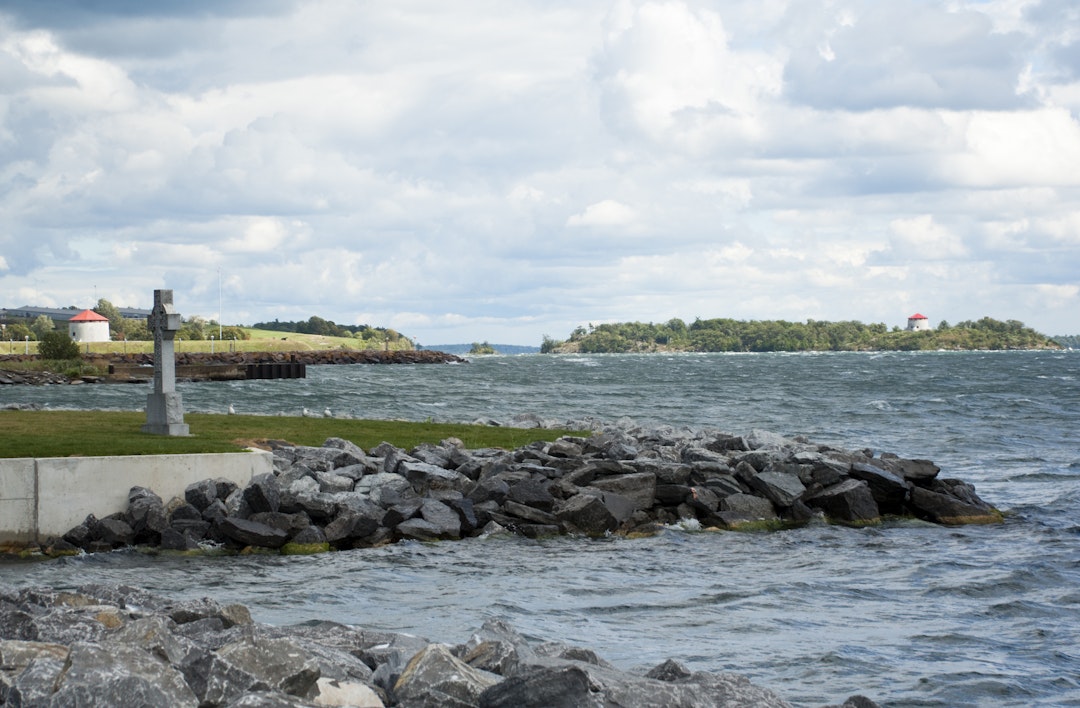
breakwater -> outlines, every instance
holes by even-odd
[[[405,450],[384,443],[367,452],[347,440],[332,437],[321,448],[273,443],[274,472],[257,475],[243,488],[228,480],[210,479],[188,485],[182,499],[163,499],[149,488],[131,488],[128,509],[99,519],[91,515],[51,547],[54,552],[74,547],[99,552],[136,544],[190,551],[208,542],[234,548],[257,547],[293,553],[372,547],[399,540],[433,541],[508,532],[535,538],[564,534],[591,536],[654,534],[660,525],[691,521],[707,528],[773,528],[820,519],[854,525],[878,524],[884,515],[913,517],[941,524],[997,523],[1002,517],[998,511],[978,497],[970,483],[938,477],[939,468],[930,461],[844,450],[757,430],[743,437],[719,432],[623,425],[606,427],[587,437],[565,436],[554,442],[539,442],[511,451],[496,449],[468,450],[456,439]]]
[[[329,706],[427,708],[537,708],[554,706],[648,708],[679,706],[691,708],[784,708],[790,705],[777,694],[735,673],[694,672],[670,659],[641,674],[620,671],[588,648],[555,642],[531,643],[504,621],[488,620],[459,645],[438,644],[413,635],[367,629],[325,621],[289,627],[274,627],[253,622],[247,607],[206,598],[179,601],[128,586],[85,585],[72,592],[46,588],[0,591],[0,703],[16,706],[45,705],[262,706]],[[877,704],[862,696],[852,696],[840,708],[876,708]]]

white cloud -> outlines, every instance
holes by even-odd
[[[929,215],[922,215],[914,218],[893,220],[890,225],[892,251],[914,261],[931,261],[963,257],[968,253],[961,240],[957,235],[938,223]]]
[[[581,226],[624,226],[632,224],[637,220],[638,214],[633,208],[616,200],[609,199],[589,205],[582,213],[573,215],[567,220],[567,225],[572,227]]]
[[[216,313],[219,271],[226,300],[223,317],[243,322],[317,315],[341,322],[397,326],[426,341],[496,341],[496,331],[536,344],[543,333],[563,338],[578,321],[707,317],[853,319],[899,323],[913,308],[952,321],[989,316],[1011,316],[1048,331],[1075,330],[1080,188],[1080,82],[1075,25],[1068,2],[932,0],[912,5],[831,0],[701,3],[673,0],[492,5],[478,2],[385,4],[324,0],[318,3],[218,4],[210,14],[142,7],[116,14],[105,4],[71,5],[71,15],[43,12],[33,3],[7,4],[0,17],[0,291],[24,304],[85,304],[96,286],[117,304],[145,306],[154,287],[173,287],[186,315]]]

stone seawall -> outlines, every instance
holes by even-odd
[[[142,544],[187,551],[209,543],[239,549],[252,546],[292,553],[369,547],[405,539],[431,541],[511,532],[531,537],[571,534],[587,536],[653,534],[663,525],[679,523],[722,529],[772,528],[821,521],[858,525],[876,524],[886,517],[911,517],[945,525],[1000,522],[1002,514],[978,497],[972,485],[939,476],[940,469],[930,461],[862,451],[849,451],[757,430],[745,436],[667,428],[607,427],[587,437],[567,436],[553,442],[538,442],[510,451],[499,449],[468,450],[456,439],[405,450],[383,443],[367,452],[349,441],[331,437],[321,448],[274,444],[274,472],[255,476],[246,487],[215,478],[189,484],[181,498],[167,499],[139,487],[130,489],[128,510],[103,518],[89,517],[53,544],[53,551],[78,548],[92,552]]]

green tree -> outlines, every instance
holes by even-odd
[[[485,340],[483,343],[473,342],[470,350],[468,353],[471,355],[488,355],[497,353],[493,346]]]
[[[122,339],[125,331],[125,327],[126,323],[119,309],[108,300],[101,297],[93,310],[108,319],[110,332],[112,339]]]
[[[36,338],[31,331],[25,324],[17,323],[7,325],[4,329],[4,339],[16,341],[24,341],[26,337]]]
[[[39,315],[29,327],[37,340],[42,340],[45,334],[55,330],[55,324],[53,320],[46,315]]]
[[[39,354],[42,359],[53,360],[61,360],[80,359],[80,354],[78,344],[72,340],[66,333],[53,331],[45,333],[39,344]]]
[[[206,321],[201,317],[197,316],[193,316],[183,322],[180,329],[176,335],[179,338],[191,341],[199,341],[207,339],[207,328]]]
[[[152,339],[148,329],[147,323],[145,319],[134,319],[125,323],[123,338],[130,341],[148,341]]]

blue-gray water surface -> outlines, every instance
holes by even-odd
[[[718,428],[735,434],[761,428],[842,446],[933,459],[947,476],[972,481],[982,497],[1008,513],[1002,526],[947,528],[912,522],[865,529],[818,525],[780,532],[751,534],[670,529],[650,539],[480,539],[430,545],[412,543],[309,557],[178,558],[122,552],[0,567],[0,582],[10,586],[46,584],[69,589],[88,582],[124,582],[170,595],[244,603],[257,620],[284,625],[320,618],[411,633],[450,643],[463,641],[489,617],[504,617],[529,638],[584,644],[623,669],[640,668],[673,657],[695,669],[741,672],[798,705],[821,705],[861,691],[886,706],[1080,706],[1080,354],[1073,352],[966,353],[534,356],[477,358],[463,365],[309,367],[307,380],[179,384],[188,411],[298,414],[302,407],[352,417],[460,421],[532,413],[553,420],[595,418]],[[144,386],[4,387],[0,403],[42,403],[54,408],[141,410],[147,390]]]

